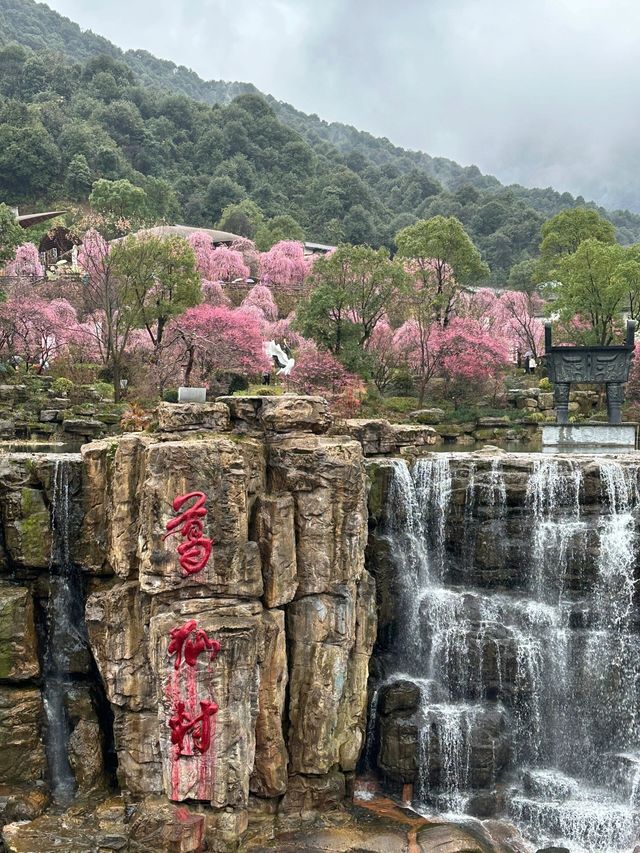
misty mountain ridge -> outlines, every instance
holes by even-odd
[[[503,184],[494,176],[483,174],[476,165],[463,166],[447,158],[430,156],[426,152],[407,150],[395,145],[385,137],[376,137],[369,133],[339,122],[328,122],[313,114],[306,114],[293,106],[262,92],[252,83],[218,80],[204,80],[192,70],[168,60],[161,59],[142,49],[124,51],[105,38],[81,27],[74,22],[35,0],[0,0],[0,44],[15,42],[35,50],[47,49],[60,52],[74,61],[83,61],[103,53],[126,63],[143,85],[173,91],[207,104],[228,104],[240,94],[258,94],[267,100],[281,120],[296,130],[311,144],[321,138],[346,154],[357,152],[363,153],[378,165],[393,163],[399,157],[405,157],[451,191],[466,183],[480,189],[503,188]],[[509,187],[526,192],[530,205],[541,210],[537,195],[540,191],[514,184]],[[569,204],[586,202],[582,196],[575,198],[569,193],[557,194]]]
[[[0,0],[0,47],[17,44],[38,55],[40,63],[52,69],[62,56],[69,65],[60,74],[69,77],[63,117],[41,116],[39,128],[57,148],[61,172],[40,188],[18,191],[19,181],[11,189],[11,165],[5,165],[5,182],[0,165],[0,194],[13,203],[48,203],[64,197],[66,157],[86,153],[92,177],[127,178],[151,193],[159,190],[148,182],[163,179],[175,194],[174,214],[194,225],[211,225],[217,209],[217,193],[222,188],[229,196],[227,203],[245,197],[257,203],[268,217],[290,216],[300,225],[307,239],[325,242],[344,240],[390,246],[395,232],[417,218],[453,214],[460,219],[488,261],[496,280],[503,280],[513,266],[536,256],[541,223],[561,210],[587,203],[614,223],[621,243],[640,242],[640,215],[624,211],[607,211],[586,200],[548,188],[528,188],[515,184],[506,186],[477,168],[393,145],[390,141],[337,122],[330,123],[262,93],[251,83],[202,80],[194,71],[141,50],[124,51],[106,39],[87,30],[35,0]],[[87,64],[106,56],[130,70],[131,80],[118,79],[116,95],[100,99]],[[79,124],[87,124],[85,137],[96,129],[105,143],[100,157],[91,157],[79,138],[69,145],[70,128],[61,131],[61,119],[81,136]],[[34,84],[28,95],[4,90],[3,95],[40,110],[50,93]],[[169,114],[163,105],[169,92],[211,107],[211,114],[196,116],[187,101],[171,105]],[[233,104],[239,96],[261,97],[272,110],[271,119],[246,102],[241,113]],[[114,124],[114,97],[121,106],[121,120],[136,125],[134,134]],[[15,109],[6,107],[11,122],[20,123]],[[113,163],[105,165],[105,144]],[[58,95],[55,82],[48,87]]]

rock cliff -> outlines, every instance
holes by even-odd
[[[364,566],[367,535],[367,480],[361,443],[347,436],[327,435],[331,420],[321,398],[231,398],[203,406],[160,405],[158,432],[94,441],[72,460],[67,499],[67,562],[77,569],[76,597],[84,602],[83,651],[78,646],[78,667],[68,655],[59,674],[64,683],[63,758],[76,791],[102,793],[101,818],[91,842],[98,849],[142,849],[181,851],[234,849],[246,828],[249,813],[306,813],[338,803],[349,791],[365,734],[368,667],[376,632],[375,587]],[[5,842],[9,850],[31,849],[29,839],[47,835],[52,819],[47,814],[27,826],[9,822],[38,815],[52,790],[52,764],[44,759],[52,733],[42,706],[49,611],[58,570],[54,484],[59,458],[9,456],[1,469],[3,578],[0,582],[0,781],[23,792],[18,804],[5,807]],[[105,800],[113,767],[121,796]]]

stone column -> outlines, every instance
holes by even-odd
[[[624,385],[621,383],[606,383],[606,389],[608,422],[613,425],[617,425],[621,423],[621,407],[624,401]]]
[[[570,390],[570,383],[554,383],[554,399],[556,410],[557,424],[568,424],[568,410]]]

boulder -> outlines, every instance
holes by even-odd
[[[294,812],[302,815],[315,814],[337,806],[344,801],[346,794],[345,779],[344,774],[335,769],[320,776],[308,776],[297,774],[290,777],[286,793],[279,809],[285,814]]]
[[[34,616],[33,600],[29,588],[0,583],[0,681],[22,681],[37,677],[40,672]]]
[[[220,402],[206,402],[204,403],[160,403],[156,410],[158,422],[158,427],[161,432],[202,431],[224,432],[230,429],[229,407]]]
[[[329,428],[332,421],[327,402],[324,398],[320,397],[284,394],[276,396],[228,396],[218,398],[218,402],[225,404],[229,407],[232,427],[239,432],[264,432],[277,433],[310,432],[323,435]]]
[[[14,785],[2,785],[0,787],[0,826],[16,821],[30,821],[42,814],[49,804],[49,797],[44,785],[32,786],[21,788]]]
[[[371,456],[396,453],[397,444],[392,426],[387,419],[347,419],[341,424],[348,434],[360,443],[365,456]]]
[[[137,796],[159,794],[163,793],[162,778],[162,766],[159,743],[157,711],[141,712],[136,713],[120,707],[114,707],[114,739],[118,757],[117,777],[121,788]]]
[[[150,605],[148,596],[141,592],[135,582],[128,582],[114,586],[108,590],[93,593],[87,601],[85,618],[91,647],[103,680],[108,698],[112,705],[134,711],[149,710],[155,707],[154,675],[151,669],[148,654],[148,629],[150,617]]]
[[[146,450],[155,440],[152,436],[142,433],[125,434],[117,439],[106,439],[88,444],[82,447],[84,510],[83,535],[74,550],[77,561],[85,568],[95,573],[114,573],[123,579],[136,576],[139,568],[138,547],[138,537],[140,502],[140,487],[144,476],[145,456]]]
[[[417,839],[418,849],[423,853],[494,853],[495,849],[490,841],[480,840],[475,833],[468,829],[451,824],[441,824],[434,826],[428,826],[418,830]]]
[[[494,428],[509,427],[511,423],[510,419],[506,416],[488,416],[484,417],[479,417],[476,422],[478,427],[485,428]]]
[[[289,604],[287,620],[290,662],[289,709],[289,758],[290,772],[296,774],[326,774],[336,765],[347,771],[354,770],[364,737],[367,691],[368,662],[375,635],[374,585],[369,576],[365,575],[358,589],[353,582],[344,587],[341,595],[310,595]]]
[[[286,691],[288,679],[285,626],[285,613],[279,609],[262,613],[261,647],[259,653],[259,679],[258,714],[256,724],[256,747],[254,764],[250,782],[251,791],[261,797],[274,797],[284,794],[287,788],[287,770],[288,756],[283,731]]]
[[[2,505],[2,517],[4,533],[4,543],[11,561],[22,567],[47,568],[51,558],[51,544],[50,515],[42,488],[35,488],[28,484],[9,492],[4,497]]]
[[[104,433],[105,426],[101,421],[90,418],[68,418],[63,421],[63,428],[64,432],[74,435],[78,435],[90,439],[95,438]]]
[[[391,428],[396,445],[400,448],[408,446],[422,447],[438,443],[438,434],[433,427],[424,425],[402,424],[393,424]]]

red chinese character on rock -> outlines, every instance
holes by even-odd
[[[192,492],[175,498],[172,504],[173,512],[179,512],[187,501],[195,499],[193,505],[168,522],[166,526],[166,533],[163,540],[174,534],[178,533],[184,540],[177,548],[179,562],[185,576],[198,573],[205,567],[211,553],[213,541],[203,535],[204,528],[202,519],[206,516],[207,510],[205,505],[206,495],[201,492]]]
[[[194,752],[202,754],[209,750],[211,743],[211,719],[218,711],[218,704],[214,701],[200,701],[201,714],[191,720],[186,711],[184,702],[177,702],[175,713],[170,719],[168,724],[171,730],[171,742],[176,748],[177,755],[190,755]],[[189,744],[185,746],[184,739],[190,735],[194,750],[190,749]]]
[[[217,640],[209,638],[205,630],[197,627],[197,620],[190,620],[180,627],[171,629],[170,634],[171,639],[168,648],[168,655],[176,655],[174,666],[175,670],[179,669],[183,659],[188,666],[194,667],[200,654],[205,651],[210,652],[211,661],[215,660],[221,648],[220,644]]]

